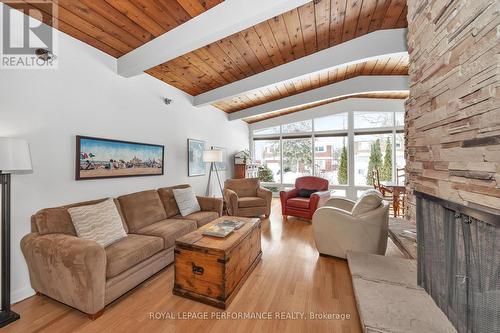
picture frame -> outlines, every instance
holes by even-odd
[[[188,177],[202,176],[206,174],[206,164],[203,160],[203,152],[205,149],[205,141],[193,139],[188,139],[187,142],[188,167]]]
[[[131,177],[150,176],[159,176],[164,175],[165,147],[161,145],[94,137],[85,136],[76,136],[75,173],[75,180],[79,181],[84,180]]]
[[[219,150],[223,151],[223,154],[224,158],[223,162],[218,162],[216,163],[216,167],[218,171],[225,171],[227,168],[227,149],[223,147],[213,146],[211,146],[211,149],[214,150]]]

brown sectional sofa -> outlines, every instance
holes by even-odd
[[[61,207],[44,209],[32,216],[31,223],[32,232],[21,239],[21,248],[27,263],[32,287],[38,293],[43,294],[87,313],[92,319],[100,314],[105,306],[173,262],[174,256],[174,244],[176,239],[221,216],[223,203],[221,199],[202,197],[197,197],[202,211],[181,217],[172,192],[173,188],[185,188],[190,185],[180,185],[124,195],[114,199],[122,219],[127,237],[104,248],[95,242],[76,237],[76,233],[67,209],[71,207],[94,204],[106,199],[78,203]]]

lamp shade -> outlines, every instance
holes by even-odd
[[[28,143],[25,140],[12,138],[4,138],[0,138],[0,171],[4,173],[12,173],[18,171],[28,171],[32,170],[30,151]]]
[[[215,149],[213,150],[205,150],[203,153],[203,161],[207,163],[214,162],[223,162],[224,156],[223,157],[223,152],[224,151]]]

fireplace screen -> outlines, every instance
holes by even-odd
[[[456,204],[448,205],[443,201],[429,199],[429,196],[417,195],[418,273],[418,282],[431,296],[457,329],[460,333],[485,332],[483,333],[500,332],[500,232],[497,223],[487,223],[470,215],[481,216],[457,208]],[[499,216],[488,214],[489,218],[495,220]]]

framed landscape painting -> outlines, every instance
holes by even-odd
[[[164,175],[164,146],[151,144],[123,141],[91,137],[83,136],[76,136],[76,180],[83,180],[105,178],[144,176]]]
[[[189,177],[205,175],[206,171],[206,166],[203,160],[203,152],[205,149],[205,142],[200,140],[188,139],[188,175]]]
[[[227,155],[226,148],[214,146],[212,146],[211,150],[221,150],[223,153],[223,162],[219,162],[215,163],[218,171],[225,171],[226,169],[226,161]]]

